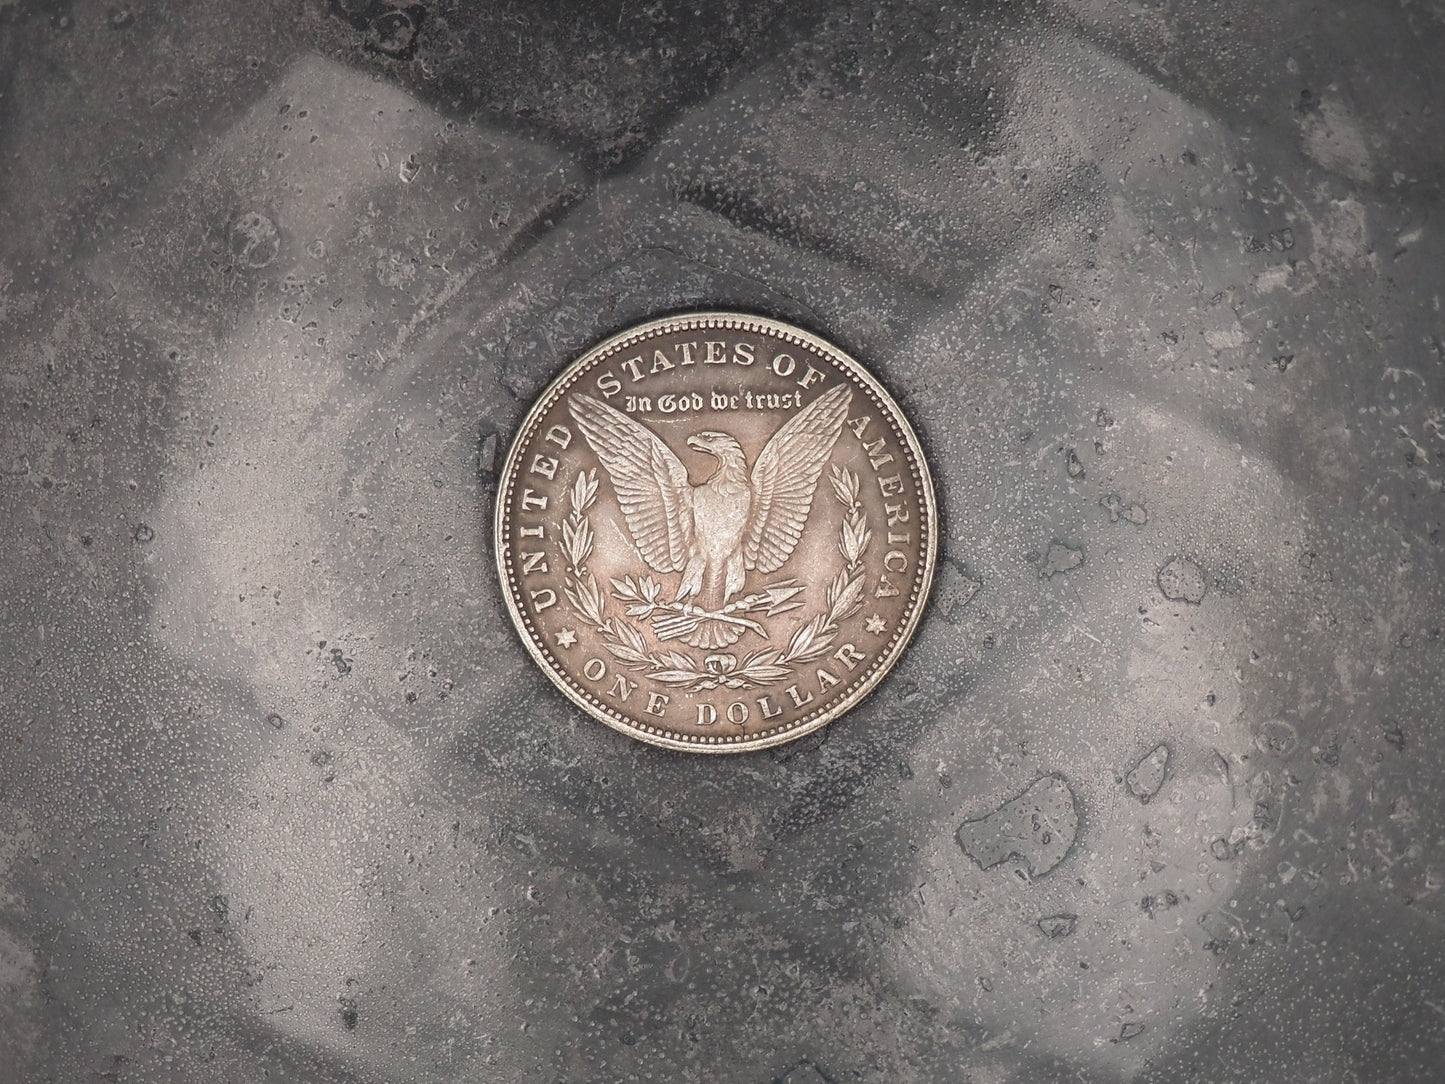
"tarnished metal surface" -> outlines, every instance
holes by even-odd
[[[878,686],[906,647],[927,601],[935,560],[937,512],[931,481],[916,438],[897,405],[858,362],[818,337],[779,321],[741,314],[695,313],[649,321],[596,346],[562,372],[533,407],[521,427],[499,481],[495,525],[498,567],[509,611],[528,651],[564,694],[601,721],[650,744],[694,752],[742,752],[801,738],[836,718]]]
[[[0,1080],[237,1081],[1431,1080],[1445,1051],[1442,817],[1445,411],[1440,202],[1445,15],[1436,4],[888,4],[338,3],[0,6],[0,692]],[[867,362],[912,421],[936,477],[940,572],[912,648],[874,695],[835,724],[776,750],[715,759],[650,748],[596,724],[560,696],[513,636],[491,557],[490,517],[502,454],[530,404],[568,360],[633,322],[701,307],[759,312],[803,326]]]

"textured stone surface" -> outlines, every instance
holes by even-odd
[[[1428,1080],[1443,1060],[1445,668],[1445,402],[1442,58],[1439,4],[853,3],[322,0],[128,5],[10,0],[0,12],[0,1081],[996,1081]],[[635,320],[698,305],[750,308],[815,329],[866,361],[912,416],[939,485],[944,576],[912,650],[869,702],[808,740],[749,758],[704,761],[643,748],[578,715],[531,665],[507,624],[488,555],[494,471],[528,402],[580,349]],[[1018,858],[980,869],[955,833],[1058,775],[1079,815],[1074,844],[1043,877]],[[1119,776],[1157,745],[1168,746],[1167,779],[1145,806]],[[1031,825],[969,845],[1004,858],[1033,840]],[[1199,577],[1160,577],[1176,557]]]

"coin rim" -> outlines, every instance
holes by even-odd
[[[738,753],[757,751],[793,741],[835,721],[869,696],[888,675],[912,640],[926,608],[935,571],[937,544],[937,503],[931,473],[913,427],[895,399],[866,367],[841,348],[802,328],[770,317],[735,311],[705,310],[655,318],[629,327],[595,344],[561,370],[536,398],[518,426],[498,478],[493,515],[493,550],[501,589],[515,632],[530,655],[550,681],[590,716],[626,736],[654,746],[687,752]],[[591,702],[538,646],[514,594],[505,551],[506,515],[511,503],[508,495],[516,478],[521,451],[542,416],[579,373],[622,340],[642,340],[667,331],[718,326],[776,334],[785,341],[790,336],[803,340],[821,354],[831,355],[851,368],[849,375],[863,384],[893,413],[892,421],[913,458],[927,524],[921,572],[910,598],[911,611],[887,654],[861,683],[833,706],[807,722],[765,732],[745,741],[709,741],[707,735],[680,739],[650,732],[625,716]]]

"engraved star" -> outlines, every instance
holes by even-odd
[[[574,645],[577,640],[577,636],[574,630],[567,628],[562,628],[556,635],[556,641],[559,646],[563,648],[568,648]]]
[[[876,635],[880,635],[887,629],[887,623],[876,613],[867,618],[865,622],[865,628],[867,632]]]

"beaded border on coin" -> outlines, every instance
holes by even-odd
[[[798,327],[766,317],[727,311],[706,311],[659,318],[636,325],[597,344],[565,368],[533,403],[512,442],[497,483],[493,529],[494,555],[508,610],[526,649],[550,680],[576,705],[603,723],[628,736],[656,746],[691,752],[722,753],[760,750],[795,740],[839,718],[868,696],[894,666],[911,639],[922,617],[935,569],[937,541],[937,505],[931,477],[920,444],[897,403],[862,365],[838,347]],[[566,670],[517,601],[519,586],[509,564],[507,550],[515,484],[523,451],[529,447],[541,420],[563,394],[601,363],[638,344],[663,335],[696,330],[738,330],[772,336],[785,343],[805,349],[831,365],[868,396],[908,454],[910,471],[919,494],[919,512],[925,526],[919,572],[910,590],[905,619],[898,624],[888,642],[844,697],[774,728],[754,734],[689,734],[643,722],[611,707],[579,684]]]

